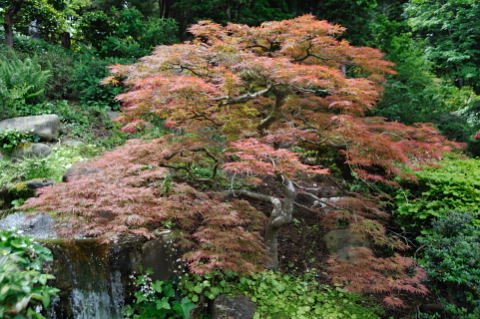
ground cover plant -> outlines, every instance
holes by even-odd
[[[156,318],[177,318],[186,319],[190,318],[191,310],[197,306],[186,297],[182,297],[176,289],[171,281],[152,280],[148,271],[146,274],[138,276],[135,280],[135,285],[137,289],[135,293],[135,301],[133,305],[127,305],[124,310],[124,314],[125,318],[141,319]]]
[[[65,171],[75,163],[89,158],[99,154],[100,150],[96,146],[92,145],[64,146],[58,145],[53,148],[51,153],[46,157],[41,159],[35,158],[28,158],[21,161],[13,162],[7,159],[0,160],[0,166],[1,170],[0,177],[0,187],[10,184],[19,183],[34,179],[48,179],[57,182],[61,181]]]
[[[21,132],[17,130],[7,130],[0,132],[0,152],[4,155],[11,155],[16,148],[22,144],[29,143],[36,141],[39,139],[35,134],[27,132]]]
[[[184,275],[178,284],[179,290],[192,300],[196,301],[200,306],[195,310],[194,314],[202,309],[201,305],[207,300],[213,300],[220,295],[243,295],[247,297],[258,305],[254,319],[267,318],[297,318],[302,319],[323,317],[328,318],[380,318],[383,312],[380,306],[374,301],[346,291],[340,288],[319,284],[312,273],[299,276],[290,275],[279,272],[266,271],[250,276],[242,276],[229,272],[223,273],[217,272],[206,274],[202,276],[194,275]]]

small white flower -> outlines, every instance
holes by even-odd
[[[36,305],[34,309],[36,313],[40,313],[41,312],[43,308],[42,305]]]

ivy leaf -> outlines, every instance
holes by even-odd
[[[161,299],[156,301],[156,306],[157,310],[170,310],[171,308],[171,306],[169,302],[169,298],[165,297]]]
[[[186,297],[184,297],[180,302],[175,304],[174,307],[175,310],[180,313],[183,319],[188,319],[190,316],[190,312],[197,306]]]

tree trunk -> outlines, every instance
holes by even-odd
[[[6,17],[4,22],[5,40],[5,45],[9,47],[13,47],[13,27],[10,21]]]
[[[278,250],[278,234],[282,227],[288,224],[292,221],[295,201],[297,194],[295,187],[292,181],[282,176],[284,188],[285,197],[281,199],[276,197],[250,191],[246,190],[230,191],[227,192],[228,195],[241,195],[262,201],[269,202],[273,205],[273,209],[270,215],[268,223],[266,227],[265,236],[265,244],[268,250],[269,258],[266,266],[270,269],[277,269],[279,265]]]
[[[158,0],[158,4],[159,10],[160,18],[168,18],[170,13],[170,7],[171,5],[170,0]]]
[[[283,198],[283,202],[277,198],[271,198],[271,202],[274,206],[266,228],[265,237],[265,243],[269,251],[270,259],[267,265],[267,268],[272,269],[278,269],[279,265],[278,250],[278,234],[282,227],[292,222],[293,216],[294,204],[296,197],[296,191],[292,182],[284,177],[283,183],[285,187],[285,198]]]
[[[24,1],[25,0],[13,0],[13,1],[8,9],[6,9],[4,17],[4,23],[3,23],[5,34],[5,45],[9,47],[13,47],[13,34],[14,18],[20,9]]]
[[[229,5],[227,5],[226,12],[227,20],[228,22],[232,21],[231,16],[231,6]]]
[[[71,38],[70,33],[67,32],[63,32],[61,35],[61,43],[62,47],[67,48],[65,49],[70,49],[71,47]]]

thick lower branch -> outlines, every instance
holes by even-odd
[[[271,84],[268,87],[262,90],[258,91],[254,93],[248,93],[235,97],[228,96],[224,96],[213,99],[215,101],[225,101],[226,104],[234,104],[243,103],[248,101],[252,99],[256,99],[257,98],[265,95],[269,93],[272,88]]]
[[[278,234],[282,227],[288,224],[292,221],[294,208],[294,204],[297,193],[294,185],[288,178],[283,178],[283,182],[285,197],[281,199],[277,197],[267,195],[245,190],[241,190],[234,192],[230,190],[229,194],[235,194],[244,196],[261,201],[270,202],[273,206],[266,228],[265,235],[265,243],[268,248],[270,256],[267,267],[271,269],[277,269],[279,265],[278,252]]]
[[[277,120],[278,115],[279,111],[282,107],[284,105],[287,94],[284,92],[276,92],[275,95],[275,103],[270,113],[266,118],[261,121],[257,128],[257,130],[261,132],[267,129],[272,124]]]

